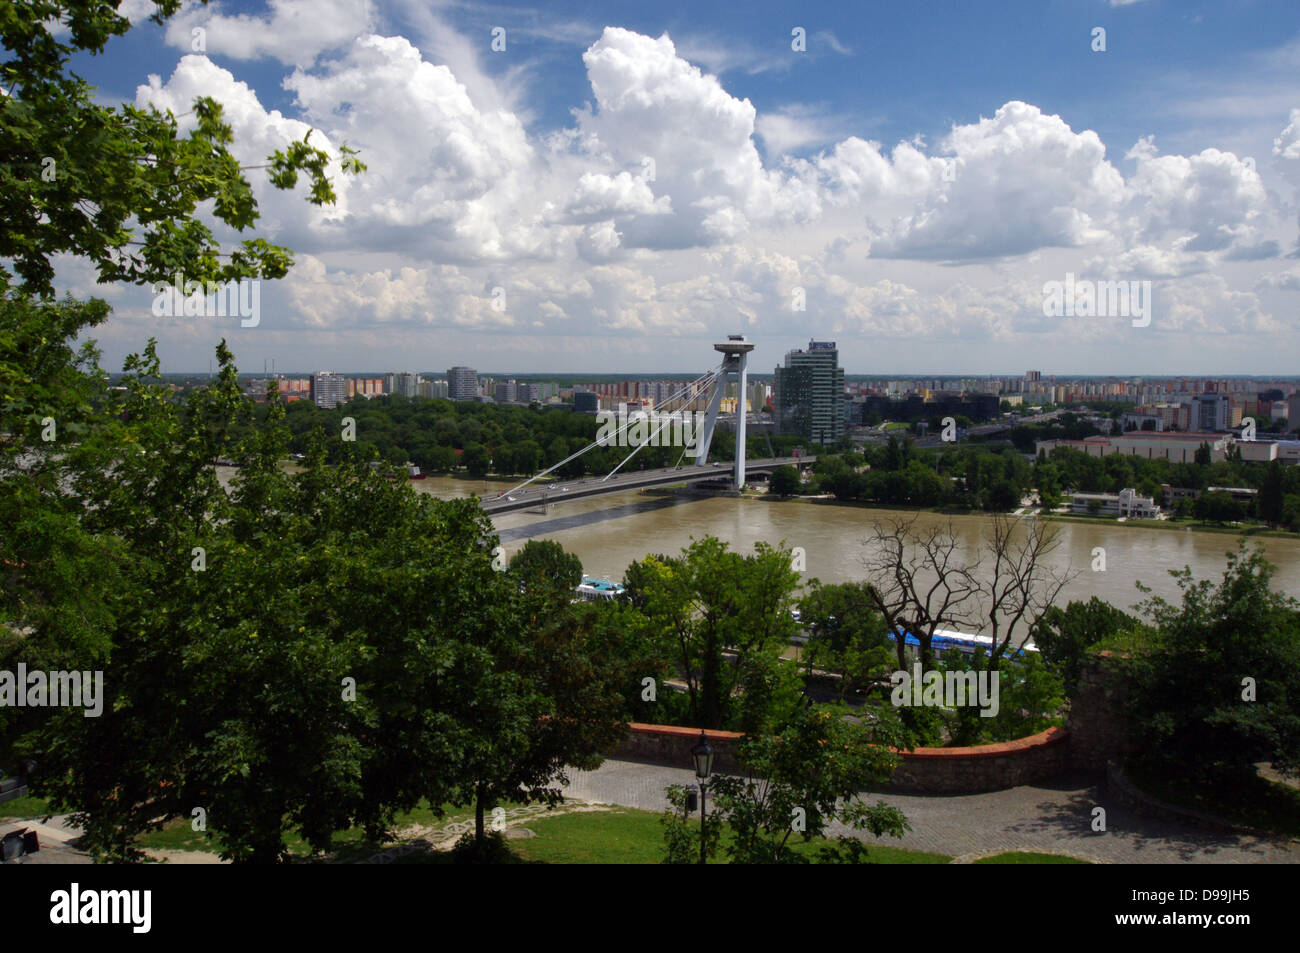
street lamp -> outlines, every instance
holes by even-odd
[[[701,819],[701,847],[700,864],[706,864],[706,798],[707,782],[711,774],[714,758],[714,751],[708,743],[705,731],[701,728],[700,742],[691,749],[696,775],[699,780]]]

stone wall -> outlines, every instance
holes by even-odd
[[[1064,728],[1052,728],[1036,735],[1014,741],[973,747],[919,748],[901,754],[901,761],[890,781],[890,789],[910,793],[943,794],[964,794],[994,791],[1048,780],[1065,770],[1068,758],[1070,733]]]
[[[623,741],[610,756],[614,757],[648,761],[690,769],[694,766],[690,750],[699,742],[701,731],[697,728],[638,723],[631,723]],[[735,732],[708,730],[704,733],[715,754],[714,771],[734,772],[738,770],[735,754],[735,745],[743,736]]]
[[[1105,775],[1109,761],[1121,760],[1131,753],[1126,746],[1126,695],[1120,668],[1124,659],[1104,651],[1084,665],[1064,728],[1053,728],[1032,737],[999,744],[962,748],[923,748],[901,753],[901,762],[890,782],[890,789],[912,793],[954,794],[993,791],[1025,784],[1039,783],[1068,772]],[[612,756],[692,768],[690,749],[699,741],[700,729],[650,724],[634,723]],[[734,732],[709,731],[705,734],[715,751],[715,770],[736,772],[735,747],[742,736]]]
[[[1130,752],[1127,747],[1125,710],[1127,696],[1119,668],[1124,659],[1103,651],[1083,666],[1066,722],[1070,733],[1069,768],[1074,771],[1092,774],[1104,774],[1109,761],[1126,757]]]

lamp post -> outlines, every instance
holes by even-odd
[[[691,749],[696,775],[699,780],[701,819],[701,842],[700,865],[706,864],[706,798],[707,782],[711,774],[714,757],[714,751],[708,743],[705,731],[701,729],[700,742]]]

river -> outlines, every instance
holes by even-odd
[[[580,557],[587,573],[619,580],[628,564],[651,553],[677,554],[695,538],[711,534],[747,554],[758,541],[802,547],[806,554],[806,575],[827,582],[862,581],[866,538],[874,520],[917,516],[919,526],[950,521],[968,553],[978,545],[990,522],[987,516],[905,512],[798,501],[770,501],[752,498],[655,496],[627,493],[553,506],[548,514],[512,511],[493,520],[508,554],[513,554],[530,538],[553,539]],[[1097,596],[1127,611],[1143,596],[1134,586],[1139,580],[1167,599],[1179,601],[1177,584],[1167,571],[1190,565],[1196,578],[1220,579],[1226,564],[1225,554],[1236,547],[1235,535],[1102,523],[1057,522],[1061,542],[1052,559],[1056,567],[1078,571],[1063,592],[1062,601]],[[1265,538],[1258,540],[1277,569],[1273,588],[1300,596],[1300,539]],[[420,491],[446,498],[484,492],[484,481],[432,477],[412,484]],[[1105,549],[1105,571],[1092,571],[1095,548]],[[514,484],[489,481],[491,494]]]
[[[740,552],[749,553],[757,541],[801,547],[806,555],[806,578],[815,577],[824,582],[862,581],[866,538],[874,520],[916,516],[921,526],[950,521],[968,553],[980,545],[981,534],[987,532],[989,517],[978,515],[952,516],[795,501],[769,501],[757,498],[660,496],[626,493],[552,506],[548,514],[519,511],[500,515],[493,520],[508,555],[513,555],[530,538],[553,539],[580,557],[587,574],[619,580],[628,564],[651,553],[677,554],[695,538],[713,534]],[[1095,523],[1059,522],[1060,544],[1052,559],[1056,567],[1077,572],[1058,601],[1098,597],[1128,612],[1142,596],[1134,586],[1139,580],[1167,599],[1180,602],[1177,584],[1167,571],[1190,566],[1196,578],[1221,579],[1227,553],[1236,547],[1236,537],[1226,534],[1150,528],[1099,521]],[[1257,541],[1277,568],[1273,588],[1300,597],[1300,539],[1262,538]],[[417,491],[448,499],[498,493],[518,482],[431,476],[411,484]],[[1093,571],[1094,549],[1105,549],[1105,571]],[[218,468],[224,483],[233,470]]]

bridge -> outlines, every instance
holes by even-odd
[[[618,492],[683,483],[725,481],[738,490],[745,486],[747,470],[766,473],[777,467],[812,463],[816,457],[791,457],[747,461],[745,455],[746,423],[747,359],[754,346],[738,333],[712,346],[723,356],[720,364],[684,386],[655,409],[648,422],[644,412],[624,419],[612,434],[602,427],[595,441],[511,489],[482,501],[483,510],[490,515]],[[738,403],[735,462],[728,468],[720,463],[706,463],[722,400],[734,376]],[[631,451],[607,475],[565,482],[551,480],[541,484],[546,476],[595,448],[612,446],[629,447]],[[682,460],[690,453],[695,462],[671,467],[619,473],[645,445],[657,446],[658,435],[667,428],[671,440],[675,432],[683,447]],[[698,432],[692,427],[683,428],[682,410],[704,399],[708,408]]]
[[[608,494],[638,490],[660,486],[711,481],[731,483],[730,465],[697,466],[688,464],[669,468],[633,471],[608,477],[588,477],[576,480],[560,481],[543,486],[507,491],[481,501],[482,510],[491,515]],[[805,456],[749,460],[745,462],[748,473],[769,473],[779,466],[801,466],[815,462],[816,456]]]

